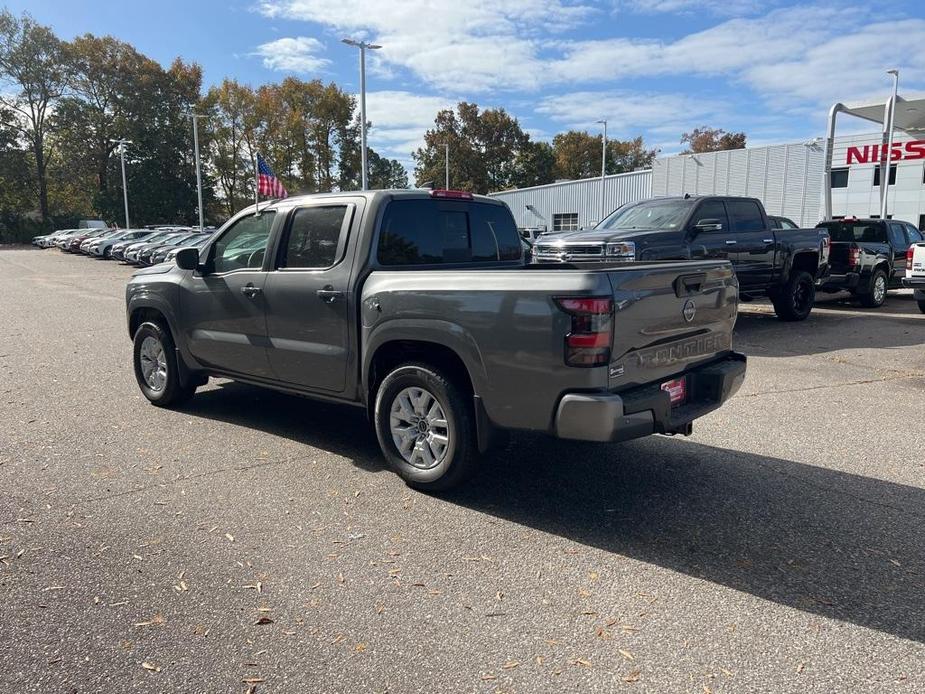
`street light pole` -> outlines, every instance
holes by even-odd
[[[119,149],[121,164],[121,170],[124,198],[125,222],[125,228],[130,229],[129,211],[125,162],[124,153],[125,155],[125,146],[128,144],[132,144],[132,141],[121,139],[110,139],[109,141],[117,144]]]
[[[600,205],[599,222],[603,221],[605,213],[605,187],[606,165],[607,143],[607,119],[603,119],[596,122],[603,125],[602,150],[602,160],[600,194]]]
[[[881,154],[881,161],[880,181],[881,187],[881,207],[880,216],[883,220],[887,219],[888,207],[889,176],[891,164],[895,111],[898,92],[899,70],[891,69],[886,72],[893,76],[892,96],[889,102],[884,125],[887,129],[886,152]]]
[[[199,223],[200,232],[204,227],[204,217],[202,191],[198,134],[197,119],[206,117],[203,115],[199,115],[192,112],[188,114],[192,118],[193,128],[194,144],[198,201]]]
[[[449,156],[449,147],[448,143],[444,143],[445,153],[445,189],[448,190],[450,189],[450,179]]]
[[[351,39],[343,38],[343,43],[360,49],[360,96],[361,118],[361,190],[368,190],[367,148],[366,117],[366,89],[365,66],[365,53],[367,49],[374,50],[381,48],[381,46]]]

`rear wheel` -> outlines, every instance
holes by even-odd
[[[918,300],[917,303],[920,310],[924,315],[925,313],[925,300]]]
[[[772,298],[772,302],[779,319],[786,321],[801,321],[806,319],[812,310],[815,298],[815,286],[812,276],[807,272],[794,270],[788,280]]]
[[[377,391],[374,418],[377,436],[383,453],[393,469],[411,486],[426,491],[445,491],[459,484],[472,474],[477,464],[477,447],[472,406],[457,386],[438,369],[427,364],[415,363],[397,367],[384,378]]]
[[[164,407],[176,406],[188,401],[195,392],[197,384],[192,380],[185,385],[181,383],[176,351],[172,337],[167,329],[158,323],[146,322],[140,325],[134,336],[133,355],[135,376],[142,393],[154,405]]]
[[[874,271],[869,288],[865,293],[859,293],[858,298],[863,306],[869,308],[879,308],[885,301],[887,293],[888,283],[886,272],[882,269],[878,269]]]

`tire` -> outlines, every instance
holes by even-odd
[[[870,284],[868,290],[863,293],[858,293],[858,298],[862,306],[869,308],[879,308],[885,301],[888,288],[888,279],[886,273],[883,269],[876,269],[872,275]]]
[[[813,278],[807,271],[792,271],[789,280],[772,297],[772,303],[779,318],[784,321],[793,322],[805,320],[811,313],[815,299],[815,286]]]
[[[473,406],[458,387],[437,368],[423,363],[410,363],[396,368],[383,379],[377,390],[374,414],[375,429],[382,452],[392,468],[410,487],[429,492],[446,491],[460,484],[475,471],[478,459]],[[407,436],[402,437],[400,430],[406,431]],[[441,439],[445,442],[441,450]]]
[[[925,300],[918,300],[917,303],[920,311],[924,314],[925,314]]]
[[[173,407],[188,401],[194,394],[197,386],[194,380],[185,385],[181,384],[175,344],[168,329],[156,322],[144,322],[135,332],[133,348],[133,358],[135,377],[144,396],[153,404],[160,407]]]

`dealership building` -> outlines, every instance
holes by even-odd
[[[890,147],[883,132],[835,138],[835,113],[845,113],[880,123],[884,118],[884,104],[877,104],[850,109],[837,104],[830,114],[829,138],[787,144],[656,158],[651,168],[634,172],[506,191],[492,195],[508,204],[519,227],[558,231],[589,227],[624,203],[659,196],[700,195],[713,194],[756,197],[762,201],[769,214],[788,217],[802,227],[811,227],[825,217],[826,177],[830,183],[832,217],[879,217],[881,212],[881,152],[891,151],[887,216],[909,222],[925,230],[925,122],[925,102],[899,100],[896,116],[897,131]],[[827,148],[831,153],[831,164],[827,164]]]

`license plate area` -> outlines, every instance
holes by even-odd
[[[675,379],[662,383],[660,388],[669,394],[670,402],[671,407],[677,407],[684,404],[687,400],[688,395],[687,380],[686,376],[681,378]]]

